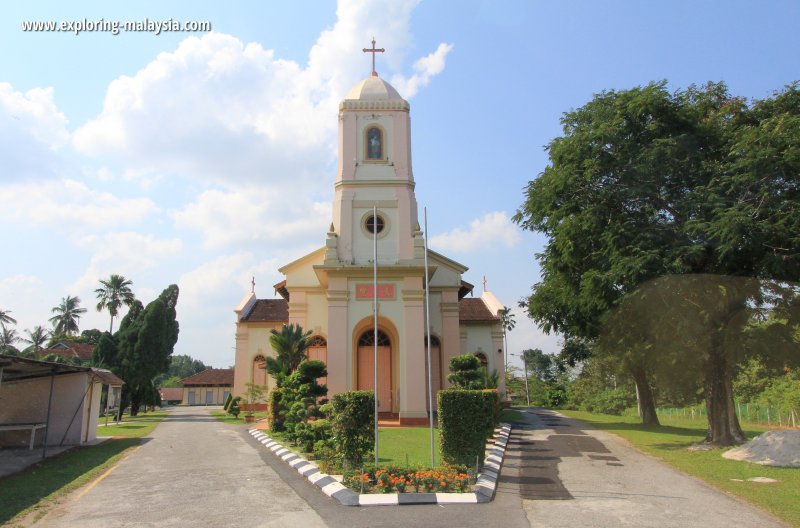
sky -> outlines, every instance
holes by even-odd
[[[140,0],[136,2],[5,2],[0,5],[0,216],[5,243],[0,271],[0,308],[16,319],[18,334],[37,325],[50,326],[51,309],[67,295],[78,296],[87,311],[80,320],[80,329],[108,329],[109,314],[95,311],[97,281],[118,273],[133,281],[134,294],[146,305],[170,284],[178,284],[180,335],[174,354],[187,354],[219,369],[234,365],[234,308],[255,282],[259,298],[275,298],[272,285],[282,280],[277,268],[323,245],[330,221],[335,173],[338,104],[350,87],[371,73],[371,58],[360,51],[374,38],[387,51],[377,56],[377,71],[411,103],[413,167],[419,206],[427,208],[431,248],[469,266],[464,278],[482,292],[482,282],[515,313],[516,327],[507,336],[511,355],[533,347],[555,354],[559,348],[558,335],[544,335],[516,304],[540,278],[535,256],[547,242],[541,234],[522,231],[510,220],[524,200],[524,187],[548,165],[546,145],[561,133],[561,114],[586,104],[594,94],[667,80],[671,89],[724,80],[732,93],[749,99],[763,98],[800,77],[800,3],[793,1],[595,1],[547,2],[530,0],[378,1],[365,0],[269,2],[243,0],[178,2]],[[88,31],[101,22],[208,22],[211,31]],[[63,31],[23,31],[24,24],[37,21],[69,22]]]

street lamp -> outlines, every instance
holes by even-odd
[[[528,378],[527,363],[523,355],[517,354],[511,354],[512,356],[516,356],[521,358],[523,362],[524,369],[525,375],[525,382],[526,396],[527,406],[530,407],[530,402],[528,384]]]

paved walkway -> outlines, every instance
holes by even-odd
[[[513,430],[499,483],[498,493],[518,493],[531,527],[700,527],[775,528],[785,526],[768,515],[663,464],[642,454],[614,435],[589,428],[583,424],[552,411],[539,409],[524,411],[525,425]]]
[[[36,527],[105,528],[142,526],[153,527],[279,527],[292,526],[309,528],[326,526],[318,514],[303,500],[271,469],[263,463],[260,451],[246,441],[241,428],[224,424],[211,417],[204,408],[177,407],[154,431],[151,439],[121,462],[110,474],[82,496],[78,494],[46,516]]]

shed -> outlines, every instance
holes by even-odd
[[[121,387],[124,382],[108,370],[91,367],[62,364],[0,354],[0,447],[25,447],[31,450],[38,445],[42,447],[42,457],[46,457],[47,447],[80,445],[95,442],[97,435],[97,424],[100,408],[102,386]]]

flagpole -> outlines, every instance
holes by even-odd
[[[373,309],[374,313],[373,329],[374,333],[373,337],[374,345],[374,443],[375,465],[378,466],[379,462],[379,424],[378,411],[379,407],[378,394],[378,288],[377,275],[378,271],[377,264],[377,227],[378,223],[377,210],[377,206],[373,205],[373,287],[374,305]]]
[[[435,468],[435,456],[434,437],[433,414],[434,410],[433,403],[432,377],[431,358],[431,328],[430,319],[429,296],[430,292],[428,274],[428,249],[427,240],[428,236],[427,213],[427,209],[425,206],[424,211],[424,249],[425,297],[425,316],[426,332],[427,364],[428,379],[427,380],[429,407],[429,423],[430,437],[431,459],[431,469]]]

